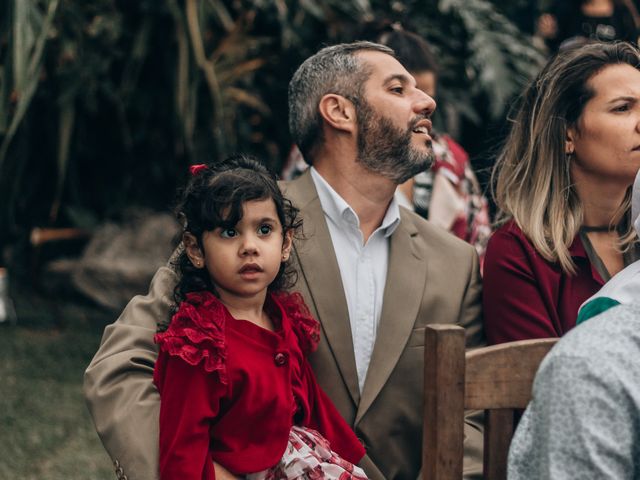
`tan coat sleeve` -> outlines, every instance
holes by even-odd
[[[482,316],[482,282],[480,274],[478,256],[474,249],[470,249],[472,253],[471,270],[468,285],[464,296],[462,302],[458,324],[466,329],[466,346],[468,349],[486,346]]]
[[[178,282],[176,273],[168,267],[161,267],[153,277],[148,295],[134,297],[116,322],[106,328],[99,349],[85,372],[84,381],[84,394],[97,431],[116,468],[118,479],[126,475],[129,480],[158,480],[158,439],[159,395],[153,383],[153,374],[157,351],[153,338],[158,320],[169,317],[174,285]]]
[[[482,319],[482,286],[477,255],[474,249],[473,254],[472,270],[468,287],[463,300],[459,324],[466,329],[466,342],[467,348],[475,348],[485,346],[486,344]],[[467,411],[465,415],[463,476],[464,480],[482,479],[483,449],[484,411]]]

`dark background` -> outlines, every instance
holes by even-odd
[[[286,92],[289,79],[301,61],[324,45],[354,39],[364,22],[385,20],[398,23],[425,36],[433,44],[441,67],[436,125],[452,134],[467,148],[482,181],[503,133],[505,112],[522,85],[536,72],[545,55],[531,45],[536,11],[535,1],[412,1],[338,0],[319,2],[308,0],[110,0],[13,0],[0,3],[0,242],[5,264],[15,263],[34,227],[72,227],[91,229],[105,220],[118,220],[130,206],[143,206],[166,212],[171,207],[177,185],[184,181],[188,164],[217,159],[236,151],[256,154],[275,170],[279,170],[291,146],[287,125]]]

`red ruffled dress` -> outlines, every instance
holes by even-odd
[[[268,294],[265,309],[274,323],[275,331],[270,331],[248,321],[235,319],[213,293],[205,292],[188,293],[167,330],[154,336],[160,350],[154,373],[154,381],[161,395],[160,422],[160,479],[215,479],[213,460],[237,475],[250,475],[250,479],[334,478],[342,480],[366,478],[360,468],[354,467],[366,453],[355,435],[317,383],[306,357],[316,346],[319,339],[319,324],[311,315],[300,294]]]

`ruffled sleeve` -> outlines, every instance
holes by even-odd
[[[217,372],[221,383],[227,385],[226,363],[225,326],[226,310],[219,300],[210,292],[188,292],[185,300],[181,303],[170,324],[166,331],[155,335],[154,339],[160,350],[172,356],[180,357],[189,364],[193,366],[201,364],[203,369],[207,372]]]
[[[297,292],[291,293],[283,293],[273,294],[282,307],[291,322],[292,327],[297,336],[302,350],[305,355],[315,351],[318,345],[320,338],[320,328],[319,323],[312,315],[301,294]]]

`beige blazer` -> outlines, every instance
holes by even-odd
[[[300,210],[304,223],[304,238],[296,241],[294,257],[300,269],[297,287],[322,325],[322,341],[311,359],[319,382],[365,445],[367,455],[361,464],[372,480],[416,479],[421,468],[424,326],[430,323],[454,323],[467,327],[468,346],[483,344],[480,301],[481,289],[477,257],[472,247],[408,211],[401,208],[401,223],[391,237],[389,264],[380,323],[363,391],[359,392],[347,305],[333,246],[313,181],[308,172],[282,189]],[[106,328],[100,347],[85,374],[84,392],[97,430],[119,473],[133,479],[158,479],[158,424],[159,396],[151,380],[157,351],[152,339],[157,321],[169,315],[176,273],[168,266],[160,268],[152,281],[149,293],[133,299],[116,322]],[[465,476],[481,473],[482,433],[469,423],[465,448]]]

